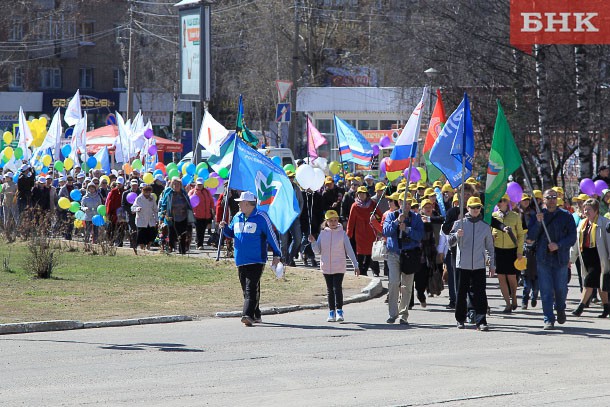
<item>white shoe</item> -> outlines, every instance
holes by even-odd
[[[343,322],[344,320],[344,314],[342,309],[338,309],[340,310],[337,310],[336,322]]]

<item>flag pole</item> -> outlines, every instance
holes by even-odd
[[[345,170],[341,152],[340,147],[340,142],[337,129],[337,127],[335,124],[335,129],[338,147],[338,152],[341,165],[341,168],[344,181],[345,182],[347,181],[346,178]],[[334,123],[336,123],[336,115],[333,114],[334,119]]]
[[[523,159],[522,158],[521,169],[523,171],[525,180],[530,191],[532,191],[532,199],[534,203],[536,211],[536,214],[541,213],[541,209],[538,204],[535,197],[533,195],[533,188],[531,180],[529,174],[526,169],[523,163]],[[551,243],[551,239],[546,225],[544,222],[541,222],[544,231],[546,236],[549,243]]]
[[[309,157],[308,164],[311,165],[311,157],[309,154],[309,143],[310,139],[309,128],[309,121],[310,121],[308,112],[307,114],[306,112],[306,134],[307,138],[306,143],[306,148],[308,159]]]
[[[235,143],[234,146],[233,155],[231,165],[231,169],[229,175],[229,179],[227,185],[225,189],[225,195],[224,197],[225,201],[222,218],[220,222],[223,222],[226,216],[228,208],[228,200],[230,193],[230,188],[234,167],[234,162],[235,154],[237,154],[237,133],[232,142]],[[219,261],[220,257],[221,245],[222,237],[223,233],[222,230],[219,230],[219,239],[217,249],[216,261]]]
[[[407,175],[409,178],[408,180],[407,178],[407,188],[405,191],[405,198],[403,201],[402,210],[404,214],[406,207],[407,194],[408,188],[409,181],[410,183],[410,176],[413,164],[413,162],[414,158],[410,158],[410,160]]]

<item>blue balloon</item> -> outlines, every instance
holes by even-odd
[[[181,173],[182,173],[182,168],[185,164],[185,162],[179,162],[177,166],[178,171]]]
[[[273,163],[281,167],[282,166],[282,162],[281,157],[277,156],[273,156],[271,160],[272,160]]]
[[[209,177],[209,171],[207,168],[203,168],[199,171],[198,176],[198,177],[202,178],[205,180],[207,180]]]
[[[192,163],[189,163],[186,168],[186,171],[188,175],[194,175],[196,170],[196,165]]]
[[[160,170],[156,170],[153,172],[153,176],[162,175],[163,177],[163,172]]]
[[[18,182],[19,174],[20,173],[16,173],[13,177],[13,181],[16,183]]]
[[[97,159],[93,156],[92,156],[88,158],[86,162],[88,167],[92,169],[94,169],[97,165]]]
[[[99,214],[94,216],[93,215],[92,222],[94,225],[95,226],[103,226],[105,222],[103,217]]]
[[[188,185],[193,180],[193,176],[189,174],[187,175],[186,175],[182,178],[182,182],[184,186]]]
[[[84,212],[81,210],[80,210],[75,213],[75,218],[79,220],[85,220],[86,216],[85,212]]]
[[[76,189],[75,189],[70,192],[70,198],[74,201],[80,201],[82,197],[80,190]]]
[[[72,149],[71,145],[67,144],[68,145],[64,145],[61,149],[61,152],[64,158],[68,157],[70,154],[72,150]]]
[[[41,172],[46,174],[47,172],[48,174],[49,168],[45,166],[44,166],[43,166],[40,171]]]

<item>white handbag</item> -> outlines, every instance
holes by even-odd
[[[372,248],[372,255],[371,257],[373,261],[379,261],[377,262],[385,261],[387,258],[387,248],[386,243],[383,239],[379,239],[374,242]]]

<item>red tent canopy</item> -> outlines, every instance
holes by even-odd
[[[87,141],[87,152],[90,154],[94,154],[107,145],[109,152],[114,153],[114,148],[112,145],[115,139],[118,135],[118,125],[109,125],[88,132],[86,133]],[[170,153],[179,152],[183,152],[183,144],[163,138],[154,136],[159,154],[167,152]]]

